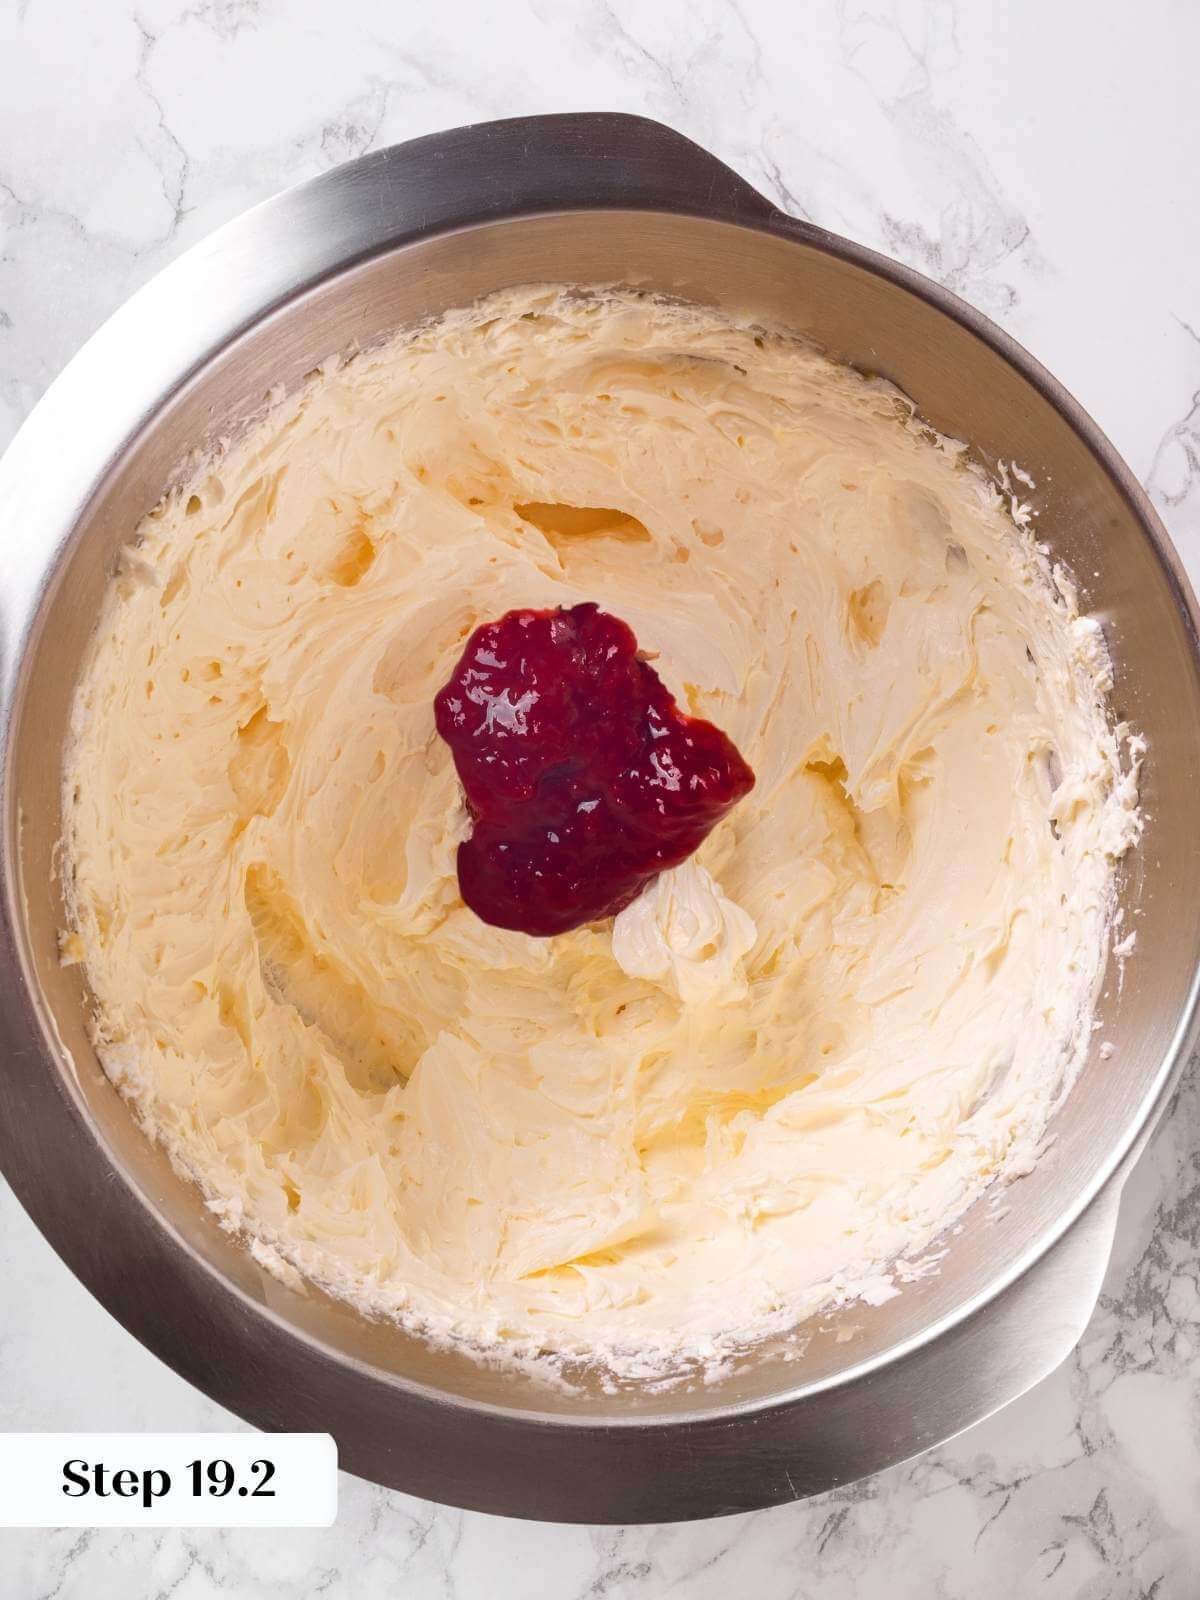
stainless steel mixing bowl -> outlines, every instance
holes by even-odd
[[[745,1510],[826,1489],[938,1443],[1025,1390],[1068,1353],[1091,1313],[1109,1252],[1121,1184],[1184,1060],[1195,1009],[1200,936],[1200,853],[1193,840],[1200,781],[1200,672],[1195,601],[1165,533],[1129,471],[1081,408],[1011,339],[942,289],[869,251],[786,217],[723,165],[671,130],[634,117],[574,115],[497,123],[443,133],[362,158],[256,208],[187,254],[133,298],[90,342],[47,393],[0,464],[4,737],[0,1158],[16,1193],[65,1262],[138,1339],[208,1394],[264,1429],[330,1429],[351,1472],[433,1499],[508,1514],[593,1522],[674,1519]],[[775,1343],[722,1383],[658,1394],[633,1386],[560,1394],[365,1319],[318,1294],[286,1290],[228,1238],[139,1130],[101,1072],[87,1037],[82,976],[57,961],[63,910],[56,867],[61,753],[72,689],[116,553],[188,452],[253,412],[273,384],[294,385],[326,356],[497,288],[536,280],[623,282],[753,313],[812,335],[833,353],[896,381],[935,427],[972,441],[984,463],[1016,459],[1035,474],[1041,530],[1077,574],[1116,658],[1116,708],[1148,737],[1145,840],[1126,868],[1121,890],[1138,946],[1122,987],[1113,980],[1100,1011],[1114,1057],[1092,1055],[1055,1124],[1056,1139],[997,1220],[976,1206],[938,1272],[887,1303],[817,1319],[803,1344]]]

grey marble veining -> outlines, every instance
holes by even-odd
[[[970,0],[510,0],[446,0],[432,7],[354,0],[0,0],[0,446],[91,329],[155,270],[227,217],[281,187],[376,146],[456,123],[541,110],[615,108],[656,115],[706,144],[788,210],[898,256],[995,316],[1067,382],[1142,476],[1195,576],[1200,577],[1200,224],[1195,199],[1200,109],[1188,78],[1200,45],[1196,8],[1161,0],[1120,7]],[[328,1532],[0,1533],[0,1591],[16,1600],[126,1600],[130,1597],[545,1597],[847,1597],[1195,1597],[1200,1589],[1200,1073],[1192,1070],[1126,1191],[1115,1255],[1095,1318],[1074,1357],[1026,1398],[940,1450],[841,1492],[766,1513],[692,1525],[604,1530],[515,1523],[438,1508],[343,1478],[340,1522]],[[140,1348],[79,1288],[4,1190],[0,1204],[0,1428],[182,1429],[232,1426],[231,1420]]]

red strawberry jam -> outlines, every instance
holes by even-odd
[[[718,821],[754,787],[754,775],[730,739],[710,722],[684,715],[651,666],[640,657],[632,629],[591,602],[557,610],[517,609],[476,629],[435,704],[437,730],[451,747],[475,828],[458,850],[457,869],[463,901],[491,925],[547,937],[620,912],[658,874],[691,856]]]

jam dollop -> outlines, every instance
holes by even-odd
[[[435,699],[436,729],[452,750],[474,829],[457,854],[458,881],[464,902],[486,923],[539,936],[554,935],[622,911],[656,875],[691,856],[718,821],[753,788],[755,776],[730,739],[711,722],[686,715],[641,653],[630,626],[590,602],[564,609],[516,609],[474,630],[452,675]]]

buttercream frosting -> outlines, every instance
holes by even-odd
[[[1107,944],[1114,860],[1137,834],[1136,786],[1104,712],[1110,671],[1102,636],[1003,495],[890,386],[835,365],[798,340],[699,309],[626,293],[537,288],[506,293],[326,368],[204,463],[146,519],[108,598],[77,698],[65,789],[70,958],[86,963],[101,1057],[141,1118],[260,1254],[365,1306],[483,1346],[601,1356],[616,1368],[725,1347],[849,1294],[878,1300],[898,1287],[890,1264],[917,1255],[992,1182],[1027,1167],[1087,1044]],[[755,768],[758,786],[700,848],[612,922],[544,940],[485,926],[458,899],[453,853],[469,826],[431,704],[473,626],[510,608],[587,601],[627,619],[681,705],[725,729]]]

